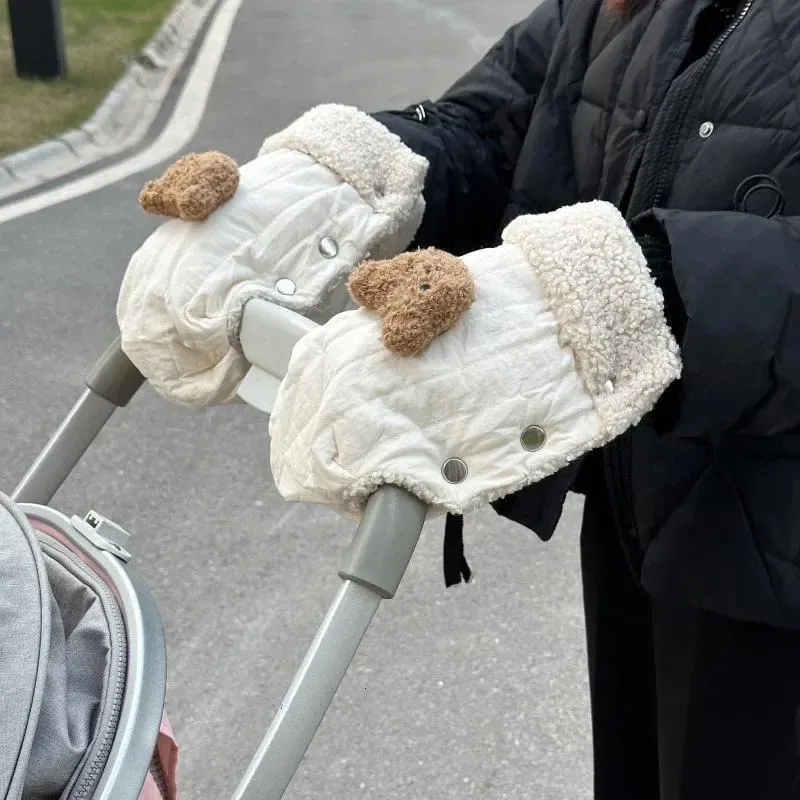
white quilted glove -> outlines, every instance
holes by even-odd
[[[423,216],[422,190],[428,163],[381,124],[354,108],[328,104],[313,109],[283,131],[266,140],[257,158],[242,167],[237,191],[203,221],[170,220],[154,232],[132,258],[122,283],[117,309],[123,349],[158,392],[183,405],[202,406],[231,402],[248,366],[238,348],[238,334],[244,302],[253,297],[265,298],[322,322],[342,309],[348,297],[343,285],[352,269],[366,257],[389,257],[403,251],[412,240]],[[195,193],[198,187],[180,173],[171,180],[183,179]]]
[[[459,260],[436,251],[420,251],[385,262],[363,264],[351,277],[351,291],[365,308],[340,314],[297,344],[270,422],[272,472],[278,490],[286,499],[331,505],[344,512],[358,513],[371,493],[387,482],[407,489],[441,512],[465,513],[544,478],[590,450],[603,445],[639,421],[681,371],[678,347],[664,319],[663,298],[651,277],[643,254],[615,207],[594,201],[538,216],[519,217],[506,229],[502,246],[472,253]]]

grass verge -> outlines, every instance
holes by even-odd
[[[0,155],[31,146],[85,122],[124,72],[131,58],[146,45],[174,4],[174,0],[61,0],[68,75],[62,79],[46,82],[18,78],[15,74],[9,22],[6,2],[0,1]]]

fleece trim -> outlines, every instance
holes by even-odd
[[[649,412],[666,386],[679,377],[681,369],[679,349],[665,318],[663,294],[652,277],[643,253],[619,211],[608,202],[592,201],[562,208],[549,214],[521,216],[508,225],[502,241],[519,246],[534,269],[559,323],[559,342],[573,352],[577,368],[600,414],[609,438],[616,437]]]

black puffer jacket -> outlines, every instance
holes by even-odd
[[[630,16],[612,15],[599,0],[546,0],[436,103],[377,117],[431,162],[426,192],[427,212],[416,243],[462,252],[495,244],[505,223],[520,213],[537,213],[596,198],[612,201],[626,213],[664,287],[668,312],[682,345],[685,375],[645,422],[594,457],[495,505],[498,511],[549,538],[557,523],[568,490],[610,491],[624,542],[648,592],[741,618],[800,629],[800,4],[795,0],[649,0]]]

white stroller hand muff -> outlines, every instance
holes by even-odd
[[[347,305],[346,280],[353,268],[366,258],[389,258],[408,247],[421,221],[424,208],[422,189],[428,164],[379,122],[352,107],[329,105],[317,107],[265,142],[257,158],[238,169],[231,159],[219,153],[194,154],[178,161],[161,178],[146,185],[139,200],[147,211],[176,217],[158,228],[132,257],[122,283],[117,310],[123,350],[159,393],[182,405],[201,406],[231,402],[248,367],[239,343],[242,309],[249,298],[263,298],[322,323]]]
[[[641,419],[680,372],[679,350],[664,317],[663,296],[651,277],[643,254],[619,212],[608,203],[592,202],[541,215],[519,217],[506,229],[501,247],[473,252],[460,260],[435,251],[419,251],[379,264],[363,264],[351,277],[352,292],[365,308],[342,313],[302,338],[295,347],[270,420],[272,473],[278,489],[285,499],[326,504],[358,515],[375,489],[387,483],[402,487],[431,506],[431,512],[465,513],[551,475],[581,455],[610,441]]]

